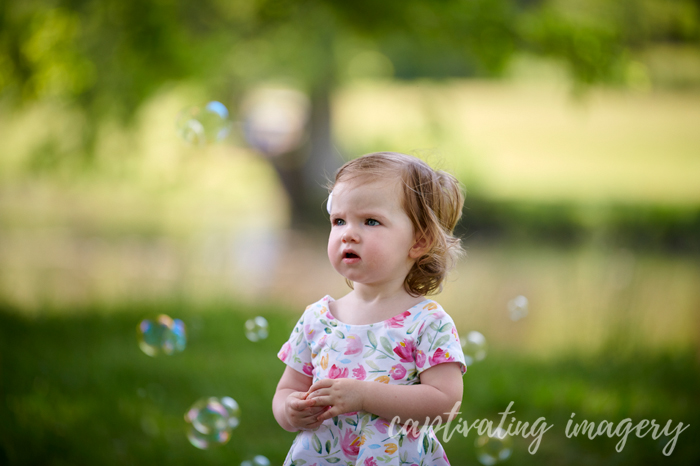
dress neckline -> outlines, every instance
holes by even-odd
[[[367,327],[376,326],[394,320],[396,320],[406,312],[409,312],[415,308],[430,302],[435,302],[428,298],[427,298],[404,311],[396,315],[385,320],[367,324],[351,324],[344,322],[340,320],[331,313],[330,307],[329,303],[336,300],[329,295],[325,295],[321,301],[325,301],[327,305],[327,313],[330,318],[338,323],[338,324],[347,326],[348,327]]]

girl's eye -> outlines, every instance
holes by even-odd
[[[369,218],[366,222],[368,226],[378,226],[380,225],[379,221]]]
[[[343,219],[337,218],[338,219],[334,219],[332,223],[334,225],[341,226],[345,224],[345,221]]]

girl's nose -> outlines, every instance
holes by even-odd
[[[354,242],[358,242],[359,238],[356,232],[353,228],[347,228],[343,233],[341,239],[343,243]]]

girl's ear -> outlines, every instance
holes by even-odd
[[[417,240],[409,251],[409,257],[412,259],[417,259],[427,253],[432,243],[426,235],[420,235],[422,236],[417,236]]]

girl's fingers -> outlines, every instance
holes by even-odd
[[[312,416],[316,416],[321,413],[325,411],[328,408],[326,407],[314,407],[310,408],[307,408],[306,412],[307,412]]]
[[[324,421],[328,419],[330,419],[338,415],[340,413],[336,413],[336,408],[332,408],[330,409],[318,416],[318,421],[322,423]]]
[[[331,397],[323,395],[325,396],[320,396],[316,397],[313,399],[314,403],[313,407],[324,407],[328,406],[332,404],[330,398]]]
[[[318,381],[311,386],[307,392],[309,394],[313,393],[313,392],[322,388],[327,388],[331,386],[332,384],[332,379],[325,379]]]
[[[291,404],[292,408],[298,411],[301,411],[308,408],[313,407],[315,403],[314,400],[294,400]]]

